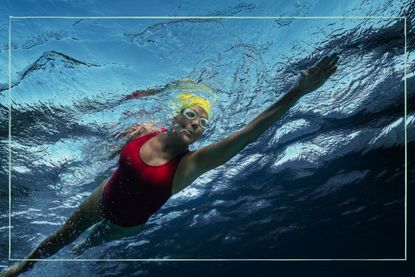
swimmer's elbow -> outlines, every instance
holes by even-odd
[[[194,156],[194,160],[199,172],[205,172],[220,166],[224,164],[230,160],[250,143],[249,137],[241,135],[240,131],[229,136],[220,142],[207,146],[195,151]]]

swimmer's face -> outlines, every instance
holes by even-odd
[[[173,120],[173,128],[178,135],[179,139],[185,144],[189,145],[198,140],[202,136],[205,129],[201,125],[201,118],[208,119],[208,114],[204,109],[199,106],[195,106],[188,108],[195,112],[196,116],[195,118],[191,119],[187,117],[182,113],[176,116]]]

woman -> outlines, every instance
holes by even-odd
[[[225,163],[250,143],[254,141],[277,120],[304,95],[318,88],[335,72],[338,59],[337,53],[323,58],[312,67],[302,72],[297,82],[273,104],[243,128],[227,137],[221,141],[190,152],[188,146],[201,138],[210,118],[210,103],[206,99],[196,96],[187,94],[179,113],[174,117],[172,130],[154,130],[150,125],[143,125],[127,132],[130,136],[130,142],[125,145],[120,154],[118,167],[110,179],[103,182],[79,207],[60,229],[41,243],[26,259],[40,259],[49,257],[74,240],[84,231],[100,221],[101,225],[96,225],[89,238],[74,249],[81,251],[88,246],[138,233],[151,215],[157,211],[171,196],[188,186],[200,175]],[[0,276],[15,276],[28,269],[35,261],[24,261],[15,265]]]

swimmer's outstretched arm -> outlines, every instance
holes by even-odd
[[[337,53],[330,56],[326,56],[319,61],[309,69],[302,71],[300,77],[294,85],[274,103],[243,128],[227,137],[221,141],[202,148],[192,153],[192,157],[193,167],[192,165],[193,176],[198,176],[209,170],[217,167],[225,163],[243,149],[247,145],[255,140],[275,122],[281,118],[302,96],[315,90],[322,86],[332,74],[336,71],[338,58]]]

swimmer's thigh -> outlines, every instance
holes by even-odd
[[[59,231],[57,232],[59,236],[66,239],[70,242],[84,231],[94,224],[102,220],[104,216],[102,202],[102,191],[105,180],[101,185],[94,190],[80,205],[65,223]]]

